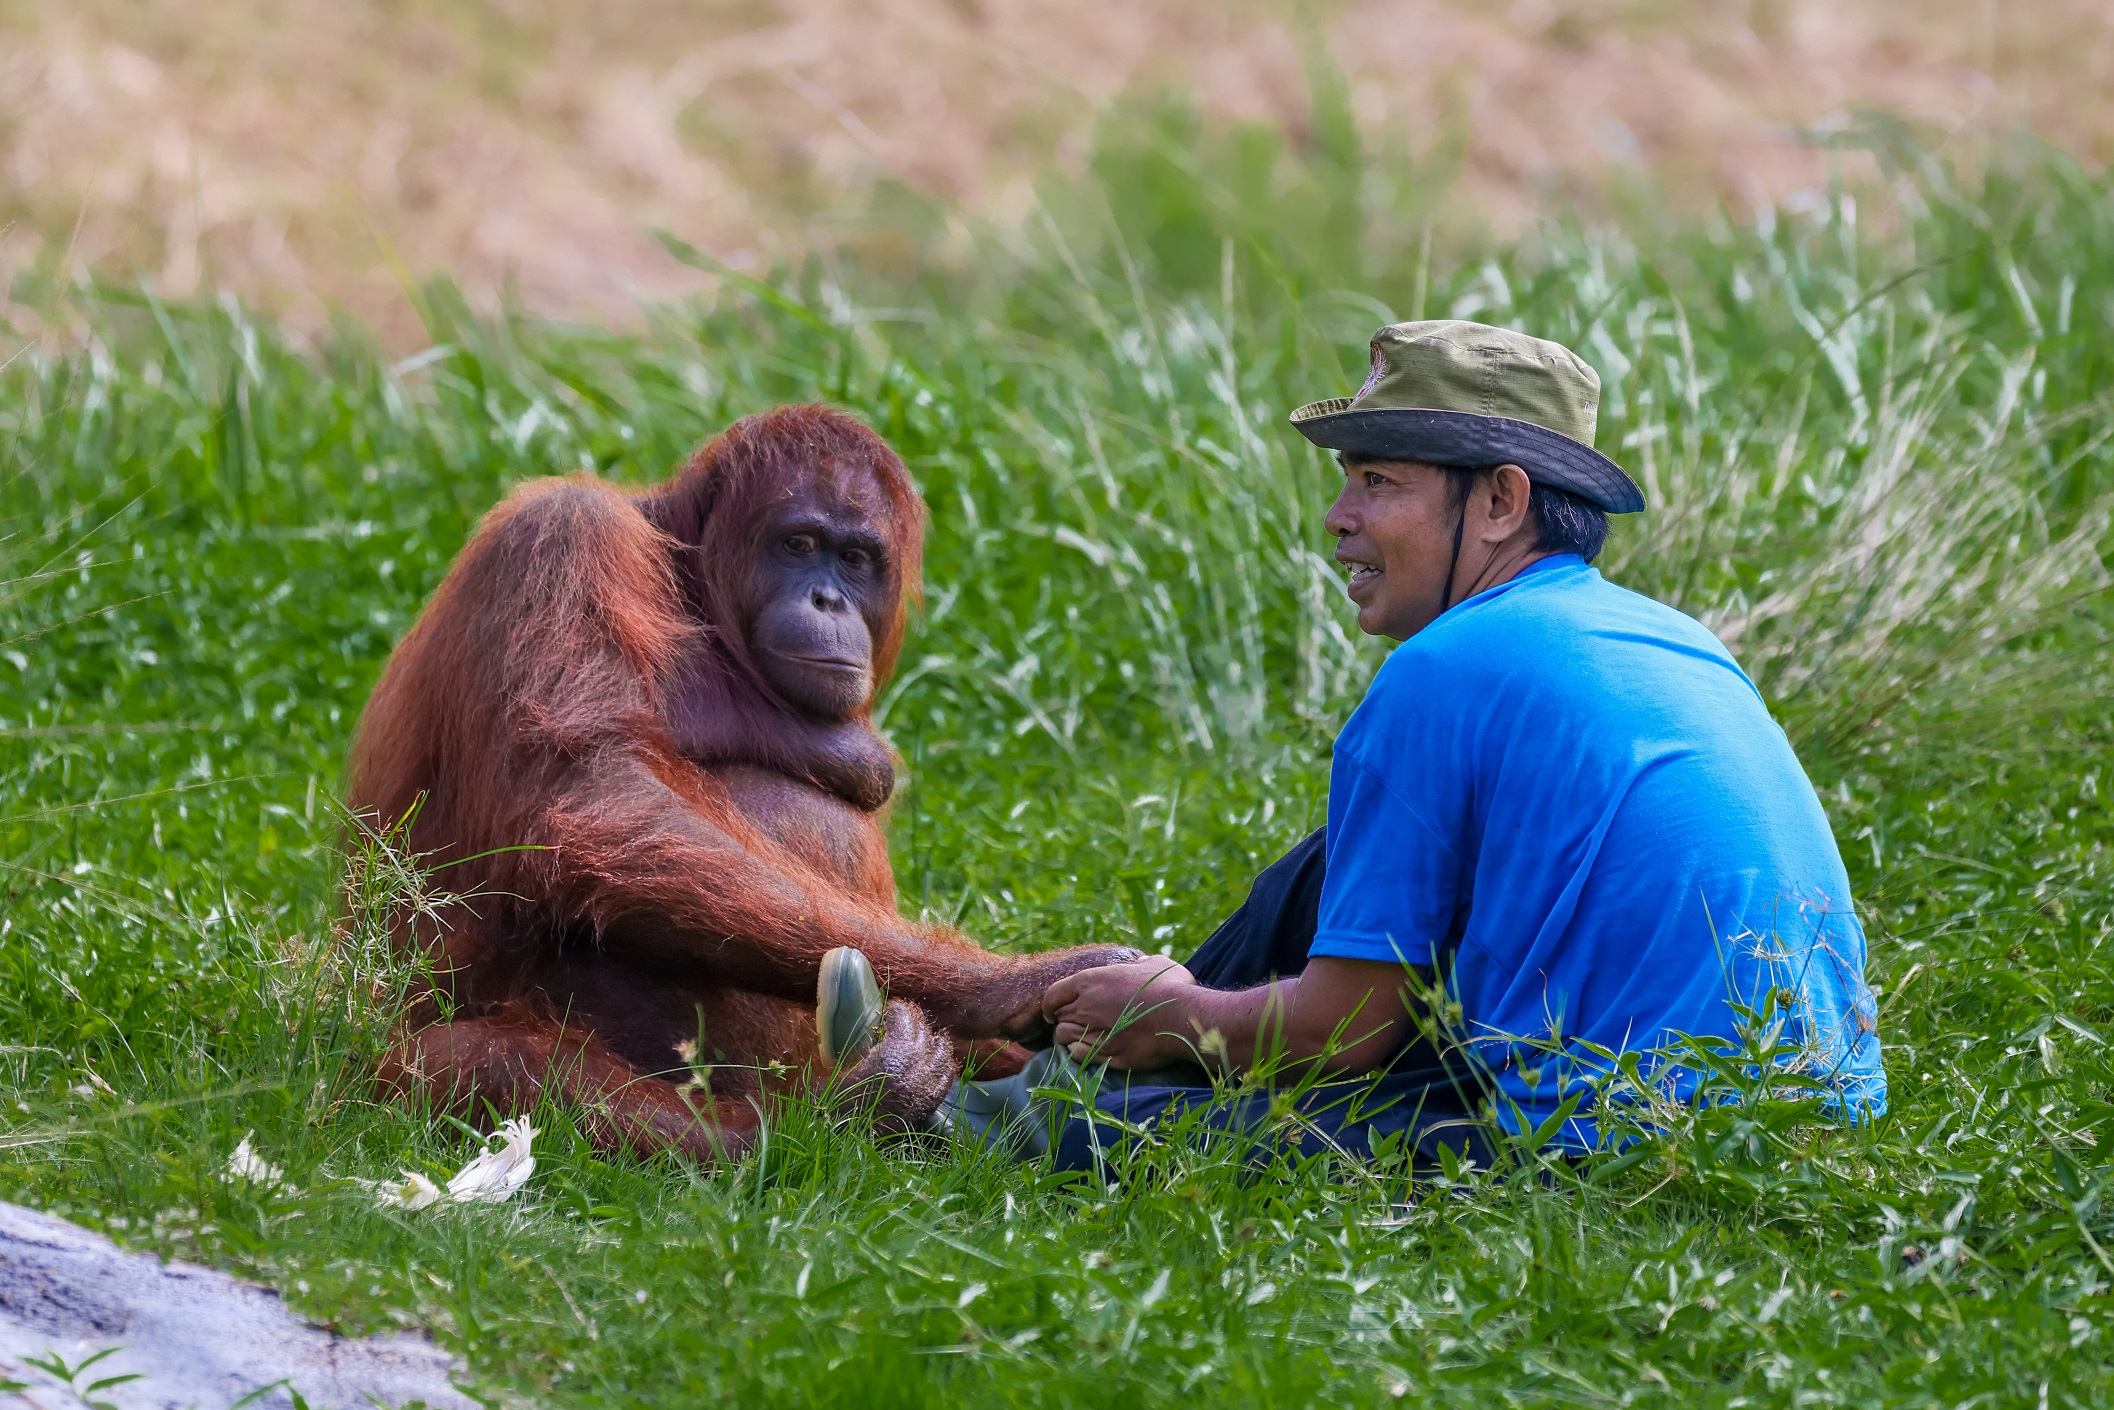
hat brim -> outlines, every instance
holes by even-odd
[[[1612,513],[1634,513],[1647,507],[1641,489],[1619,465],[1586,444],[1533,423],[1510,418],[1436,409],[1351,409],[1347,399],[1337,398],[1300,407],[1289,419],[1308,440],[1326,449],[1456,468],[1480,468],[1506,463],[1519,464],[1531,480],[1568,490]]]

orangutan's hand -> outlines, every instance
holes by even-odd
[[[1052,983],[1043,998],[1043,1016],[1054,1025],[1054,1041],[1079,1062],[1098,1060],[1120,1069],[1149,1068],[1193,1057],[1187,999],[1199,990],[1194,976],[1183,966],[1169,959],[1153,958],[1129,964],[1088,969]]]
[[[1019,956],[985,955],[986,974],[942,998],[923,1000],[936,1023],[960,1039],[1002,1038],[1034,1049],[1049,1046],[1050,1028],[1044,1009],[1044,993],[1054,983],[1078,971],[1107,966],[1121,966],[1141,959],[1140,953],[1127,945],[1098,945]]]

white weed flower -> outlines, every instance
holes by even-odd
[[[284,1181],[283,1171],[260,1157],[250,1145],[253,1132],[246,1132],[228,1160],[226,1174],[229,1179],[274,1187]]]
[[[499,1148],[480,1153],[450,1181],[447,1188],[447,1199],[459,1203],[498,1203],[509,1199],[530,1177],[536,1167],[530,1144],[537,1133],[525,1118],[514,1118],[503,1123],[497,1133],[502,1143]]]
[[[398,1182],[376,1181],[370,1186],[379,1204],[389,1207],[415,1211],[442,1201],[443,1193],[428,1176],[406,1169]]]

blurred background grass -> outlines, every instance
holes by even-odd
[[[420,342],[408,288],[446,272],[486,308],[504,293],[543,315],[632,321],[637,300],[697,291],[706,281],[665,256],[648,232],[663,227],[743,269],[853,242],[869,259],[918,257],[900,238],[905,207],[938,200],[938,226],[980,217],[1018,226],[1048,173],[1079,171],[1106,103],[1126,93],[1190,94],[1208,126],[1261,122],[1301,144],[1334,140],[1312,126],[1307,72],[1317,61],[1340,73],[1344,114],[1370,148],[1421,159],[1404,198],[1459,238],[1515,235],[1555,208],[1644,220],[1729,202],[1736,215],[1819,198],[1830,170],[1823,138],[1868,109],[1895,114],[1952,157],[1971,161],[2027,131],[2094,163],[2114,152],[2114,17],[2100,0],[1702,0],[1370,0],[1173,0],[1045,5],[1018,0],[630,0],[584,8],[538,0],[260,0],[256,3],[151,5],[134,0],[7,0],[0,4],[0,287],[26,267],[64,280],[80,269],[149,276],[166,297],[230,287],[313,330],[346,307],[408,351]]]
[[[1574,187],[1506,186],[1477,128],[1415,141],[1359,108],[1358,12],[1195,11],[1184,23],[1285,36],[1284,109],[1242,109],[1130,69],[1012,152],[1033,197],[854,173],[800,190],[757,180],[737,238],[612,197],[623,239],[584,245],[623,287],[544,295],[449,241],[370,286],[366,256],[319,256],[287,285],[199,259],[195,286],[91,241],[89,207],[23,222],[0,396],[0,1192],[78,1217],[140,1245],[248,1269],[332,1325],[431,1327],[491,1386],[570,1404],[1284,1402],[2109,1404],[2114,1097],[2108,606],[2114,208],[2105,171],[2010,124],[2050,93],[2083,116],[2100,30],[2079,19],[1987,127],[1859,116],[1809,140],[1732,123],[1798,169],[1757,196],[1601,161]],[[1383,653],[1353,628],[1318,525],[1332,471],[1281,424],[1288,406],[1355,386],[1374,325],[1419,313],[1511,323],[1579,346],[1605,377],[1601,444],[1645,479],[1657,507],[1616,530],[1609,573],[1696,613],[1732,641],[1802,750],[1838,832],[1869,927],[1896,1113],[1869,1131],[1827,1134],[1785,1114],[1702,1113],[1639,1164],[1582,1191],[1482,1179],[1416,1204],[1398,1174],[1244,1171],[1174,1148],[1111,1191],[960,1153],[888,1151],[793,1111],[765,1157],[722,1176],[594,1159],[553,1111],[527,1198],[464,1218],[386,1216],[349,1179],[459,1163],[463,1133],[366,1100],[373,1015],[315,985],[340,862],[331,800],[351,722],[384,658],[484,509],[521,478],[582,465],[639,484],[737,414],[777,400],[826,396],[867,418],[903,451],[932,506],[929,598],[883,712],[909,766],[892,833],[904,901],[1008,947],[1120,938],[1181,953],[1237,901],[1254,869],[1319,819],[1331,736]],[[1510,97],[1587,124],[1568,77],[1718,15],[1816,70],[1799,25],[1867,23],[1876,10],[1433,14],[1480,33],[1517,24],[1556,96]],[[224,32],[225,55],[302,42],[417,92],[416,36],[443,54],[505,52],[452,10],[407,8]],[[1861,55],[2018,32],[2058,11],[1926,15]],[[273,1191],[221,1178],[246,1131],[291,1180]],[[91,213],[151,253],[165,237],[118,203]],[[210,95],[241,91],[245,59],[223,56],[195,79]],[[798,87],[775,75],[727,109],[762,116]],[[93,34],[97,10],[9,20]],[[1114,35],[1185,13],[1134,7],[1106,21]],[[50,46],[10,52],[11,73],[57,71]],[[116,10],[106,22],[146,47],[156,25]],[[760,11],[724,22],[773,35],[794,22]],[[988,15],[946,7],[919,36]]]

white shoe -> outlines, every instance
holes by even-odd
[[[1060,1047],[1034,1053],[1021,1072],[1010,1078],[957,1082],[935,1115],[945,1117],[946,1130],[968,1143],[1005,1150],[1024,1160],[1040,1158],[1049,1151],[1052,1121],[1047,1100],[1036,1095],[1039,1088],[1079,1086],[1082,1071]]]

